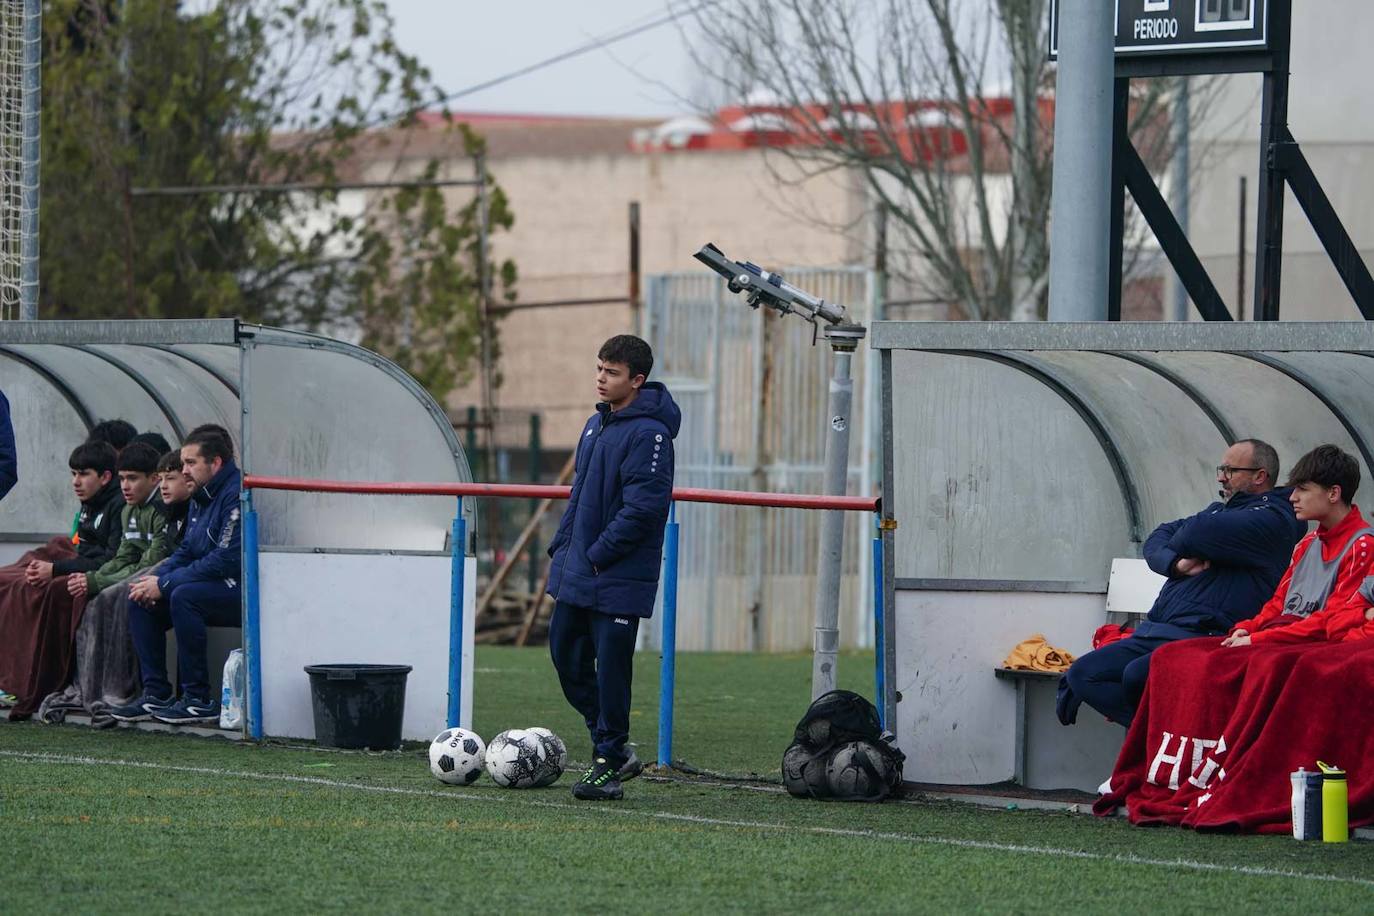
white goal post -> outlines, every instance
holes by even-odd
[[[0,0],[0,319],[36,319],[38,284],[38,240],[41,40],[42,0]]]

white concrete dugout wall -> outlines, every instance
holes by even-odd
[[[19,461],[19,484],[0,505],[0,562],[11,562],[27,549],[69,529],[74,508],[66,465],[69,453],[100,419],[125,418],[141,431],[157,431],[174,444],[194,426],[213,421],[231,430],[242,470],[258,475],[345,480],[472,482],[470,468],[447,417],[421,385],[375,352],[316,335],[224,320],[0,322],[0,387],[10,401]],[[412,665],[403,731],[407,738],[427,738],[446,724],[450,560],[447,541],[457,503],[448,497],[390,497],[260,491],[254,497],[260,520],[264,733],[271,735],[314,737],[305,664],[363,662]],[[471,703],[471,604],[466,619],[463,697]],[[471,499],[464,504],[469,533],[475,530]],[[469,555],[467,582],[476,580]]]
[[[1374,487],[1374,327],[1366,323],[1066,323],[1016,324],[877,322],[870,339],[881,355],[884,517],[897,525],[885,534],[886,715],[908,757],[908,781],[982,786],[1012,779],[1017,758],[1014,687],[992,673],[1015,643],[1037,632],[1076,655],[1088,651],[1093,630],[1105,621],[1106,580],[1113,557],[1139,557],[1144,538],[1161,522],[1195,513],[1216,497],[1215,466],[1229,442],[1252,436],[1275,445],[1285,473],[1297,458],[1317,444],[1332,442],[1359,457],[1364,484],[1355,501]],[[1026,757],[1042,788],[1094,788],[1106,775],[1124,733],[1088,711],[1068,730],[1053,722],[1053,690],[1031,693]]]

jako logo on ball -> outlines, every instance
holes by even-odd
[[[478,779],[483,769],[486,749],[483,741],[476,733],[460,728],[454,728],[442,732],[433,739],[429,749],[430,772],[442,782],[452,785],[469,785]]]

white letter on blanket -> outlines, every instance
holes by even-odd
[[[1180,736],[1177,753],[1171,756],[1167,752],[1170,742],[1174,736],[1171,732],[1165,731],[1158,751],[1151,765],[1147,778],[1148,783],[1159,785],[1156,777],[1161,764],[1172,764],[1168,786],[1171,790],[1177,790],[1179,786],[1180,767],[1190,739],[1186,736]]]
[[[1215,755],[1225,754],[1226,746],[1224,735],[1216,741],[1200,739],[1193,739],[1194,748],[1192,772],[1189,782],[1196,787],[1206,789],[1219,767],[1215,757],[1203,761],[1203,751],[1215,748]]]

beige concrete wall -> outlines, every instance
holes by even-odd
[[[629,202],[641,202],[641,261],[643,274],[704,269],[691,256],[704,242],[713,241],[730,254],[769,265],[833,266],[856,262],[863,256],[863,198],[860,190],[842,178],[827,176],[780,188],[761,152],[696,153],[530,156],[492,160],[490,170],[510,199],[516,225],[493,239],[494,257],[514,259],[520,272],[519,297],[522,301],[625,295],[627,284]],[[633,318],[627,306],[579,306],[513,312],[500,321],[503,382],[497,396],[498,407],[544,411],[546,444],[551,448],[570,447],[594,403],[595,351],[608,336],[631,331]],[[453,394],[448,405],[456,414],[481,401],[475,383]],[[462,191],[453,191],[454,204],[464,199]]]

